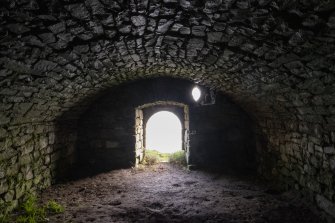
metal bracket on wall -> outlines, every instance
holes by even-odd
[[[190,135],[195,135],[196,134],[196,130],[190,130],[189,136]]]
[[[215,95],[216,97],[214,90],[208,89],[207,88],[204,92],[204,96],[202,101],[199,103],[202,105],[214,105],[215,103]]]

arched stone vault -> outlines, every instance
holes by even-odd
[[[101,92],[113,86],[134,80],[158,76],[169,76],[192,80],[224,93],[245,109],[256,120],[267,141],[264,149],[263,164],[259,170],[270,177],[279,177],[297,188],[305,189],[315,195],[321,195],[334,203],[335,137],[335,7],[334,1],[231,0],[163,0],[122,0],[114,1],[106,0],[66,1],[21,0],[2,2],[0,8],[0,111],[0,153],[3,167],[0,171],[0,181],[3,189],[0,193],[2,198],[7,201],[19,198],[20,193],[10,192],[14,186],[7,180],[2,180],[7,176],[24,173],[22,178],[36,180],[35,185],[42,185],[30,168],[24,167],[31,158],[22,161],[22,155],[29,154],[36,148],[50,148],[49,152],[40,151],[36,158],[53,152],[55,121],[63,118],[66,111],[79,111],[66,118],[75,120],[88,103],[97,98]],[[44,178],[48,179],[49,168],[44,168]],[[34,186],[22,186],[21,191],[29,190]],[[51,165],[52,161],[44,160],[45,165]],[[22,152],[30,144],[28,151]],[[48,180],[43,183],[48,185]]]

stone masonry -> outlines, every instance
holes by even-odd
[[[184,148],[188,155],[189,164],[198,168],[227,169],[244,172],[256,172],[256,144],[251,119],[242,109],[218,92],[216,96],[216,104],[208,106],[202,106],[193,100],[191,93],[194,83],[185,80],[166,78],[155,78],[142,80],[117,86],[108,90],[90,105],[80,117],[78,121],[78,128],[73,130],[69,135],[77,135],[75,158],[76,163],[74,169],[78,172],[74,176],[85,176],[118,168],[129,168],[140,162],[145,152],[145,130],[148,119],[157,111],[166,110],[173,112],[182,123],[182,132]],[[73,168],[67,166],[70,173]]]
[[[54,137],[61,123],[73,123],[74,127],[81,112],[105,90],[113,86],[130,81],[149,77],[168,76],[191,80],[221,92],[238,104],[253,118],[259,127],[257,133],[261,139],[258,146],[260,163],[258,172],[267,178],[281,182],[288,188],[295,188],[304,192],[329,214],[335,217],[335,53],[335,2],[331,0],[149,0],[79,0],[75,1],[61,0],[3,0],[0,5],[0,189],[0,203],[13,201],[14,205],[24,192],[44,188],[50,184],[55,175],[55,163],[61,156],[71,156],[74,152],[70,142],[75,141],[77,136],[73,134],[65,138]]]

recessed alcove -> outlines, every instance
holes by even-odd
[[[76,165],[80,166],[79,170],[84,174],[86,168],[88,172],[101,171],[106,171],[117,168],[130,167],[142,162],[145,145],[145,126],[152,115],[157,112],[163,110],[174,112],[182,122],[182,128],[181,132],[182,146],[187,155],[188,165],[210,168],[224,168],[256,172],[257,162],[256,143],[255,132],[252,128],[252,121],[243,110],[219,93],[216,97],[216,103],[212,105],[201,105],[194,101],[190,93],[193,86],[192,82],[180,79],[162,78],[143,80],[121,85],[108,90],[89,106],[87,110],[80,117],[78,121],[78,130],[76,149]]]

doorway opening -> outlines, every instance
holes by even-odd
[[[177,116],[173,113],[169,111],[159,111],[151,116],[148,120],[146,125],[145,132],[145,156],[146,160],[150,162],[150,159],[157,159],[156,162],[169,162],[172,155],[176,158],[176,156],[183,156],[182,145],[182,126],[181,122]]]
[[[157,102],[145,104],[136,108],[135,113],[135,133],[136,143],[135,145],[136,165],[141,164],[152,164],[160,162],[168,162],[188,165],[188,160],[190,152],[189,147],[189,109],[187,105],[181,103],[170,101],[155,101]]]

